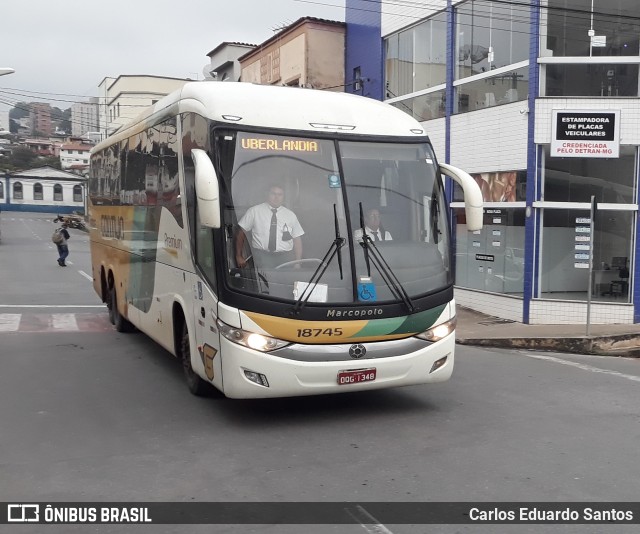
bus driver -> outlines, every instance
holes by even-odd
[[[237,267],[242,268],[246,267],[248,259],[243,257],[243,248],[246,238],[246,232],[251,232],[251,246],[255,267],[272,268],[287,262],[302,259],[302,244],[301,237],[304,233],[295,213],[282,205],[284,200],[284,188],[276,184],[270,186],[267,197],[266,202],[250,207],[239,222],[239,227],[236,239],[235,254]]]

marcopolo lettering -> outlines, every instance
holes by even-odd
[[[383,310],[380,308],[371,308],[367,309],[349,309],[345,310],[333,309],[327,309],[327,317],[346,318],[344,317],[356,318],[373,317],[383,315]]]

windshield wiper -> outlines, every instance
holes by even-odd
[[[363,248],[368,275],[370,278],[370,259],[395,297],[396,298],[403,301],[410,313],[416,310],[411,299],[401,283],[376,246],[370,235],[366,233],[365,228],[362,203],[359,203],[361,228],[362,230],[362,240],[360,243]]]
[[[345,245],[346,240],[340,236],[339,225],[336,204],[333,205],[334,213],[335,238],[332,242],[327,252],[307,283],[305,288],[301,293],[291,311],[292,314],[298,314],[304,307],[308,301],[317,285],[326,271],[333,258],[337,255],[340,275],[340,279],[343,280],[343,270],[341,248]]]

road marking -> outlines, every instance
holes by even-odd
[[[383,525],[360,505],[357,505],[353,508],[345,508],[345,512],[355,520],[370,534],[394,534],[387,527]]]
[[[84,277],[90,281],[93,282],[93,278],[89,275],[83,271],[81,270],[77,271]]]
[[[21,318],[21,314],[0,314],[0,332],[18,331]]]
[[[56,330],[63,330],[67,331],[74,330],[78,330],[78,325],[76,321],[75,314],[70,314],[51,314],[50,318],[51,320],[51,327]]]
[[[4,314],[0,313],[0,332],[23,333],[70,332],[105,332],[113,330],[109,320],[108,314],[104,313],[84,313],[76,314],[72,313],[44,314],[40,313],[22,314]]]
[[[521,353],[530,358],[542,360],[578,368],[582,370],[598,373],[610,375],[633,381],[640,382],[640,376],[631,375],[610,370],[602,369],[589,365],[553,357],[534,354],[529,354]]]
[[[95,305],[75,305],[71,304],[63,305],[56,305],[34,304],[29,305],[25,304],[0,304],[0,308],[103,308],[107,307],[103,304]]]

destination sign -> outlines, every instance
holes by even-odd
[[[291,152],[319,152],[319,145],[318,141],[298,139],[275,139],[253,138],[241,138],[241,148],[248,150],[272,151]]]

